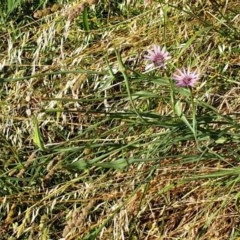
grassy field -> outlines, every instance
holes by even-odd
[[[239,75],[240,65],[240,3],[235,0],[195,0],[112,1],[108,0],[96,1],[79,0],[71,1],[9,1],[5,5],[1,2],[0,33],[0,190],[0,239],[78,240],[183,240],[240,240],[240,214],[239,210],[240,192],[240,96]],[[190,87],[190,80],[194,81]]]

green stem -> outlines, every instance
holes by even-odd
[[[171,103],[173,111],[174,118],[177,116],[175,108],[175,104],[176,100],[175,102],[175,96],[174,85],[172,79],[169,79],[170,87],[170,93]]]
[[[121,72],[124,79],[127,91],[129,97],[130,103],[133,109],[136,114],[141,120],[146,121],[143,118],[138,112],[133,101],[131,93],[129,81],[128,76],[126,72],[126,69],[124,65],[121,57],[119,52],[116,49],[115,51],[118,63],[120,73]]]
[[[191,87],[190,90],[191,101],[192,119],[192,126],[195,142],[196,140],[197,148],[199,148],[197,134],[197,127],[196,112],[196,108],[194,100],[193,91]]]

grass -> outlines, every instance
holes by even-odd
[[[19,3],[10,14],[6,9],[1,21],[0,84],[0,117],[1,121],[0,148],[0,230],[2,239],[132,239],[202,239],[240,239],[239,198],[239,172],[240,141],[239,106],[239,14],[240,4],[235,1],[153,1],[148,5],[141,1],[117,2],[104,0],[96,2],[68,1],[55,3],[48,1],[33,5],[30,14],[24,2]],[[166,69],[145,72],[146,62],[144,56],[154,43],[166,47],[172,57]],[[192,93],[189,89],[177,87],[171,80],[176,68],[188,67],[201,70],[201,79]]]

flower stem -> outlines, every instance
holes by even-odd
[[[197,134],[197,127],[196,112],[196,107],[195,105],[193,91],[191,87],[190,89],[191,102],[192,118],[192,128],[194,136],[195,141],[197,145],[197,148],[199,148]]]
[[[175,95],[174,86],[172,79],[169,79],[170,87],[170,91],[171,105],[173,110],[173,114],[174,120],[176,116],[177,116],[175,108],[175,101],[176,103],[175,99]]]

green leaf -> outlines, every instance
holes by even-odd
[[[222,137],[218,138],[215,142],[215,143],[220,144],[222,144],[226,142],[227,140],[227,138],[225,137]]]
[[[123,158],[110,162],[98,163],[95,164],[95,166],[96,166],[104,168],[119,169],[121,170],[128,166],[129,164],[127,160]]]
[[[41,150],[44,151],[45,149],[44,143],[42,135],[40,131],[38,122],[37,117],[34,116],[33,119],[33,141],[36,146]]]
[[[67,163],[66,168],[74,170],[84,170],[88,168],[91,164],[87,164],[89,163],[85,160],[81,160],[83,159],[79,160],[70,164],[68,164]]]
[[[89,24],[88,15],[88,11],[86,7],[85,6],[83,13],[83,27],[86,32],[89,32],[90,29]]]
[[[180,101],[177,101],[175,105],[175,112],[179,118],[180,117],[182,116],[182,112],[181,103]]]

